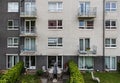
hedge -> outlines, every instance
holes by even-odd
[[[70,83],[84,83],[84,80],[82,74],[81,74],[79,69],[78,69],[77,65],[74,61],[70,60],[69,62],[69,66],[70,78]]]
[[[24,67],[24,63],[22,62],[18,62],[17,64],[6,72],[7,73],[3,75],[0,79],[0,83],[15,83],[17,79],[20,75]]]

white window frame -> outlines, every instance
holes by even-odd
[[[61,37],[50,37],[48,39],[48,46],[51,47],[62,47],[63,45],[63,38]],[[62,40],[62,42],[60,43],[57,41],[61,38]],[[57,44],[50,44],[49,46],[49,42],[55,43]]]
[[[8,26],[7,25],[8,30],[19,30],[19,24],[18,26],[15,26],[14,20],[9,20],[8,21],[8,23],[10,22],[9,21],[12,21],[13,25],[11,26],[9,26],[9,24],[8,25]],[[14,28],[14,27],[18,27],[18,28]],[[8,28],[10,27],[13,27],[12,28]]]
[[[113,1],[107,1],[105,5],[105,10],[107,12],[113,12],[113,10],[116,11],[117,9],[117,2]],[[116,8],[112,8],[112,4],[115,3],[116,4]],[[110,3],[110,8],[106,8],[107,7],[106,4],[109,3]],[[108,10],[109,10],[110,11],[108,11]]]
[[[90,46],[90,38],[80,38],[79,41],[79,49],[80,49],[80,39],[84,40],[83,41],[83,50],[80,50],[82,52],[82,51],[84,52],[88,49],[85,49],[86,44],[85,46],[85,40],[88,39],[89,39],[89,48]]]
[[[17,62],[19,62],[19,58],[18,54],[6,54],[6,68],[8,69],[12,68],[8,66],[8,61],[9,63],[8,58],[10,55],[12,58],[12,67],[16,65],[14,63],[16,62],[14,61],[15,59],[13,58],[17,57]]]
[[[106,30],[112,30],[117,29],[117,21],[115,20],[106,20],[105,23],[105,25]],[[106,21],[110,21],[110,26],[106,26]],[[116,26],[112,26],[112,21],[115,21]],[[106,27],[111,27],[109,29],[107,28]],[[114,29],[114,27],[115,27],[115,28]]]
[[[80,29],[85,29],[89,30],[94,29],[94,20],[79,20],[79,28]],[[87,26],[87,21],[93,21],[93,26]],[[80,21],[83,21],[84,23],[84,25],[82,26],[80,26]],[[80,28],[80,27],[82,27],[84,28]],[[92,27],[90,28],[87,27]]]
[[[19,39],[19,38],[17,37],[8,37],[7,40],[7,47],[10,48],[18,48],[19,43]],[[10,42],[9,38],[13,39],[12,40],[12,41],[13,42],[9,43]],[[18,39],[17,41],[18,41],[16,44],[14,40],[17,39]]]
[[[49,27],[56,27],[56,29],[60,29],[59,27],[61,27],[61,29],[63,29],[63,24],[62,24],[62,26],[58,26],[58,21],[62,21],[62,20],[48,20],[48,29],[51,30]],[[49,26],[49,21],[56,21],[56,26]],[[63,22],[62,23],[63,23]]]
[[[94,58],[91,56],[88,57],[92,57],[92,62],[93,68],[90,69],[86,68],[85,69],[86,64],[86,60],[87,56],[81,56],[80,55],[79,59],[78,63],[79,61],[78,66],[80,70],[93,70],[94,68]],[[80,67],[80,58],[83,58],[83,62],[82,63],[84,64],[81,64],[85,67],[81,68]]]
[[[48,11],[51,12],[62,12],[63,8],[63,2],[56,2],[50,1],[52,2],[48,2]],[[53,4],[57,7],[51,8],[50,9],[50,5],[54,5]],[[59,8],[59,4],[61,4],[61,8]]]
[[[117,46],[117,41],[116,38],[109,38],[105,38],[105,48],[116,48]],[[107,44],[106,39],[109,39],[110,43],[111,44]],[[114,44],[112,42],[113,39],[115,39],[115,41],[116,43]],[[113,45],[116,47],[111,46]]]
[[[8,12],[19,12],[19,3],[17,2],[8,2]]]
[[[105,66],[105,69],[114,70],[116,70],[117,66],[116,63],[117,65],[117,57],[115,56],[107,56],[104,58],[108,57],[110,61],[110,62],[109,64],[110,68],[106,68]],[[112,69],[112,61],[113,63],[112,58],[115,58],[115,69]],[[105,62],[105,64],[106,64],[106,63]]]

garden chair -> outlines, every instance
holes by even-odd
[[[91,72],[92,78],[94,81],[97,81],[97,83],[100,83],[100,79],[99,78],[94,76],[93,72]]]

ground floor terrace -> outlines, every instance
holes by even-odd
[[[57,62],[59,68],[64,69],[69,60],[73,60],[78,64],[78,68],[81,70],[93,70],[102,71],[104,67],[105,67],[106,70],[117,70],[117,62],[119,62],[120,60],[120,56],[105,56],[104,59],[105,61],[103,62],[103,56],[80,56],[76,55],[72,56],[58,55],[43,55],[39,56],[35,55],[29,55],[29,56],[27,55],[21,56],[9,54],[10,55],[6,55],[6,63],[3,64],[6,66],[1,66],[0,69],[7,69],[13,67],[16,63],[20,61],[24,61],[24,66],[29,69],[33,69],[37,70],[42,68],[42,66],[45,66],[46,69],[50,68],[55,64],[53,63]],[[103,63],[106,65],[103,67]]]

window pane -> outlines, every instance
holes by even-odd
[[[116,26],[116,21],[111,21],[111,26]]]
[[[87,21],[87,29],[93,29],[94,24],[93,23],[95,22],[91,21]]]
[[[93,61],[92,57],[85,57],[85,67],[88,69],[92,69],[93,67]]]
[[[115,57],[112,57],[112,69],[115,69],[115,64],[116,66],[115,61]]]
[[[105,57],[105,65],[106,69],[110,69],[110,57]]]
[[[62,68],[62,57],[60,56],[58,56],[58,67]]]
[[[11,68],[12,66],[12,56],[8,56],[8,68]]]
[[[107,2],[106,5],[107,10],[109,8],[110,10],[110,2]]]
[[[13,21],[8,21],[8,26],[13,26]]]
[[[112,8],[116,8],[116,3],[111,3],[112,7]]]
[[[31,66],[35,66],[35,56],[31,56]]]
[[[83,61],[83,57],[80,57],[79,60],[79,65],[80,63],[79,67],[81,68],[85,68]]]
[[[110,44],[110,39],[105,39],[105,44]]]
[[[106,23],[106,26],[110,26],[110,21],[106,21],[105,25]]]
[[[111,42],[112,44],[116,44],[116,39],[112,39]]]
[[[85,39],[85,49],[86,51],[89,47],[90,49],[90,43],[89,39]]]
[[[80,51],[83,51],[84,50],[83,45],[83,39],[80,39]]]
[[[79,28],[84,29],[85,27],[85,22],[82,20],[80,20],[79,23]]]

